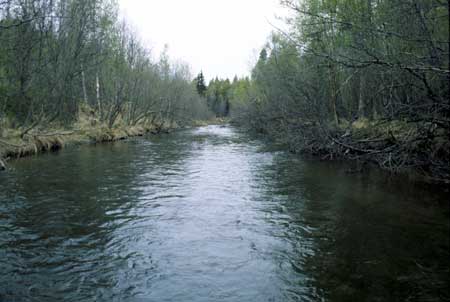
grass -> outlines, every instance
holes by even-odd
[[[120,118],[111,129],[105,123],[100,123],[97,117],[87,110],[81,109],[76,122],[68,128],[57,124],[48,125],[44,128],[38,128],[33,130],[22,138],[20,129],[10,128],[11,123],[4,122],[0,126],[0,159],[2,162],[0,165],[4,166],[6,160],[38,154],[43,152],[47,152],[59,150],[68,145],[74,145],[88,143],[99,143],[123,140],[131,137],[142,136],[148,133],[156,133],[159,131],[167,129],[173,129],[179,127],[174,123],[164,123],[163,129],[157,129],[154,125],[144,124],[133,126],[126,125]]]

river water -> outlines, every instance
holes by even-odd
[[[267,145],[228,126],[208,126],[165,135],[109,144],[68,148],[62,152],[11,162],[11,172],[0,174],[0,301],[293,301],[444,301],[449,299],[449,225],[448,192],[434,192],[430,189],[399,180],[391,180],[384,174],[374,171],[361,174],[348,174],[348,165],[307,160],[285,152],[270,150]]]

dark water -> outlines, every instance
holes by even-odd
[[[346,165],[307,161],[286,153],[269,151],[263,143],[249,138],[228,127],[210,126],[169,135],[120,143],[66,149],[62,152],[14,162],[9,174],[0,174],[0,301],[382,301],[444,301],[449,299],[449,226],[448,193],[439,193],[401,181],[390,181],[381,173],[348,174]]]

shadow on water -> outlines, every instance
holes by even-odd
[[[303,301],[443,301],[449,299],[449,223],[448,192],[439,192],[402,181],[388,180],[385,175],[376,171],[349,175],[347,164],[308,161],[281,151],[268,151],[267,145],[229,127],[209,126],[165,135],[112,144],[71,148],[62,152],[14,162],[11,173],[0,174],[0,301]]]
[[[288,273],[284,276],[287,282],[297,281],[289,292],[292,300],[304,301],[307,295],[314,301],[324,299],[328,301],[444,301],[449,299],[450,261],[448,192],[433,192],[426,186],[415,185],[395,179],[389,179],[383,172],[369,171],[365,174],[347,175],[348,167],[344,164],[302,160],[280,152],[275,158],[272,169],[267,169],[270,179],[268,197],[278,196],[277,205],[277,215],[283,214],[285,219],[276,218],[274,222],[285,225],[284,234],[292,247],[286,257],[293,270],[296,275]],[[303,285],[309,287],[309,293],[301,290]]]

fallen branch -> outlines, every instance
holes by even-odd
[[[38,134],[27,134],[27,135],[35,137],[43,137],[60,136],[65,136],[74,134],[77,131],[81,131],[79,130],[73,130],[75,131],[59,132],[52,133]]]
[[[362,149],[346,144],[341,142],[330,136],[330,137],[333,142],[346,148],[360,153],[370,154],[374,154],[381,153],[385,152],[385,150],[378,150],[366,149]]]
[[[6,170],[6,164],[0,157],[0,171],[2,171]]]
[[[365,139],[354,141],[357,143],[372,143],[385,142],[391,140],[391,138],[380,138],[376,139]]]
[[[18,145],[6,142],[7,141],[0,140],[0,144],[1,144],[5,146],[17,148],[22,148],[26,146],[22,145]]]

